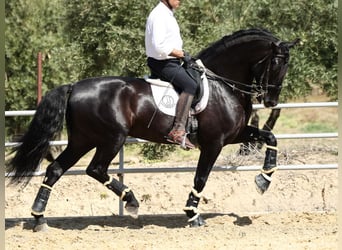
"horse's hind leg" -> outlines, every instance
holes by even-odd
[[[132,191],[126,186],[114,178],[107,174],[108,167],[110,163],[115,156],[123,145],[124,139],[123,142],[115,145],[111,143],[104,145],[99,146],[96,148],[96,152],[91,162],[86,171],[87,174],[100,182],[113,192],[118,196],[119,196],[121,200],[126,201],[125,209],[133,216],[136,216],[138,212],[139,204]]]
[[[81,156],[85,154],[91,148],[85,148],[79,149],[71,148],[70,143],[67,147],[56,160],[51,163],[47,168],[45,177],[36,197],[33,204],[31,213],[35,219],[35,225],[32,231],[44,231],[48,229],[46,220],[44,216],[45,209],[53,186],[66,171],[71,167],[79,160]]]

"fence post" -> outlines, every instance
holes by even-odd
[[[121,147],[119,154],[119,167],[120,173],[118,174],[119,178],[119,180],[123,185],[124,181],[124,176],[123,172],[124,168],[124,146]],[[119,215],[122,216],[123,216],[124,212],[123,206],[123,202],[120,198],[119,200]]]
[[[42,98],[42,53],[40,52],[38,52],[37,61],[37,105],[39,104]]]

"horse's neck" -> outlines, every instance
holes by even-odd
[[[240,81],[247,80],[242,78],[250,73],[250,68],[251,64],[255,64],[258,60],[264,56],[269,53],[269,47],[268,43],[263,40],[259,40],[253,41],[254,40],[230,47],[222,47],[218,50],[213,50],[209,49],[206,51],[204,51],[197,56],[201,59],[205,66],[217,74],[221,76],[235,80]],[[232,79],[237,77],[239,79]]]
[[[216,60],[212,58],[202,60],[204,65],[206,66],[206,68],[213,72],[220,77],[227,79],[228,81],[231,80],[236,81],[240,83],[247,84],[247,85],[252,84],[253,80],[253,76],[251,73],[250,68],[250,64],[248,63],[242,63],[239,61],[229,61],[229,59],[224,59],[224,57],[221,59]],[[241,84],[240,86],[236,86],[236,87],[241,88]]]
[[[216,94],[218,99],[223,96],[228,97],[228,99],[234,98],[242,105],[248,114],[252,106],[251,95],[245,93],[250,91],[251,89],[247,86],[251,86],[253,79],[253,75],[252,75],[248,64],[244,63],[244,64],[237,62],[218,61],[213,59],[207,60],[204,59],[204,64],[208,70],[213,72],[219,76],[224,78],[228,81],[231,80],[236,81],[240,83],[246,84],[246,86],[237,84],[235,85],[236,89],[233,89],[231,83],[229,87],[226,83],[224,79],[220,80],[220,79],[213,80],[209,85],[215,93],[214,99]]]

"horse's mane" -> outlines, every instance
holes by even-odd
[[[226,49],[237,44],[242,44],[240,43],[248,42],[253,40],[260,39],[272,41],[278,41],[278,40],[272,33],[267,30],[263,29],[251,28],[253,29],[243,30],[237,31],[230,35],[227,35],[223,37],[219,40],[213,43],[208,47],[204,49],[199,53],[197,57],[199,57],[203,56],[208,53],[211,54],[216,51],[221,51]]]

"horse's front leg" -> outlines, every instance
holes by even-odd
[[[266,142],[266,148],[264,164],[261,170],[261,173],[256,176],[255,178],[255,182],[257,186],[257,190],[262,194],[267,190],[272,180],[272,175],[277,169],[277,152],[278,150],[277,145],[277,141],[275,137],[272,132],[260,130],[261,134],[264,134],[264,138],[266,139],[265,144]]]
[[[222,146],[215,146],[212,144],[210,144],[210,147],[202,147],[200,157],[198,163],[194,180],[194,186],[191,191],[185,206],[184,210],[189,218],[188,222],[189,222],[190,227],[198,227],[206,224],[199,212],[198,205],[200,201],[201,197],[201,193],[203,190],[213,166],[220,152],[221,152]]]
[[[277,168],[277,150],[278,152],[277,144],[277,140],[272,132],[264,130],[260,130],[257,128],[251,126],[247,126],[243,134],[239,137],[239,141],[236,141],[236,143],[241,142],[255,141],[256,142],[262,142],[266,143],[266,150],[264,164],[261,170],[261,173],[255,177],[255,182],[257,186],[259,192],[262,194],[267,190],[270,184],[272,179],[272,175]]]

